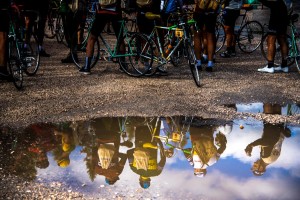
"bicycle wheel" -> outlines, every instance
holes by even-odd
[[[200,87],[200,74],[197,66],[196,57],[194,50],[194,47],[191,41],[190,40],[186,40],[185,43],[185,48],[186,54],[188,58],[189,65],[192,73],[193,78],[197,86]]]
[[[24,66],[24,71],[28,76],[32,76],[36,74],[38,70],[40,63],[39,49],[38,44],[37,37],[36,35],[32,35],[30,39],[29,44],[27,44],[27,48],[23,48],[22,51],[22,58]]]
[[[58,15],[56,20],[55,29],[57,42],[60,43],[65,43],[65,45],[67,45],[66,42],[64,42],[65,37],[64,33],[64,29],[63,25],[62,16],[60,15]]]
[[[77,31],[73,36],[70,50],[73,61],[77,68],[79,69],[83,66],[85,65],[86,55],[86,48],[88,40],[89,33],[87,29],[80,28]],[[96,64],[99,59],[100,55],[100,46],[98,38],[96,42],[95,42],[93,54],[90,67],[93,68]]]
[[[219,52],[223,47],[224,45],[226,40],[226,36],[225,29],[223,24],[219,22],[218,23],[217,21],[215,30],[216,40],[216,48],[215,52]]]
[[[268,52],[268,48],[267,41],[268,33],[263,37],[261,47],[261,53],[265,60],[268,61],[267,56]],[[274,64],[278,66],[281,65],[282,59],[280,47],[280,46],[276,41],[275,51]],[[288,34],[287,37],[287,43],[289,50],[289,54],[293,51],[291,49],[292,47],[292,39]],[[289,55],[287,60],[287,65],[290,66],[295,62],[294,57]]]
[[[13,83],[15,87],[19,90],[21,90],[23,87],[23,72],[21,59],[19,50],[17,46],[17,40],[16,42],[13,38],[9,38],[8,49],[8,61],[9,71],[10,73],[13,78]]]
[[[300,74],[300,68],[299,64],[300,60],[300,40],[299,36],[295,36],[294,52],[294,60],[298,71]]]
[[[262,40],[263,34],[263,26],[257,21],[250,21],[248,22],[242,26],[238,33],[237,40],[238,46],[242,52],[249,53],[251,53],[255,51],[260,45]]]
[[[126,54],[129,56],[126,56],[119,60],[120,67],[124,70],[124,72],[131,76],[137,77],[140,76],[145,75],[149,70],[152,65],[153,61],[153,50],[152,46],[149,41],[144,35],[138,33],[134,33],[131,37],[127,44],[125,44],[126,48]],[[125,43],[127,42],[124,38]]]
[[[56,18],[54,18],[54,14],[55,15],[53,10],[51,8],[48,13],[46,26],[45,31],[45,37],[50,39],[54,39],[52,38],[56,37],[55,26],[56,22]]]

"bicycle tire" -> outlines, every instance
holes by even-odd
[[[261,44],[262,39],[263,35],[263,27],[260,22],[256,21],[248,21],[247,23],[242,26],[238,33],[238,37],[237,41],[239,49],[243,52],[246,53],[251,53],[255,51]]]
[[[65,40],[64,28],[62,18],[61,14],[60,16],[59,14],[56,20],[55,29],[57,42],[61,44],[63,44],[67,46],[67,44]]]
[[[22,63],[20,55],[20,52],[17,45],[17,41],[14,40],[10,38],[9,40],[8,47],[8,65],[9,71],[13,79],[13,83],[15,87],[19,90],[21,90],[23,87],[23,74]]]
[[[136,33],[131,36],[129,42],[128,40],[128,44],[125,44],[126,48],[126,53],[129,55],[123,57],[119,59],[119,64],[125,73],[131,76],[138,77],[145,75],[148,72],[152,65],[153,61],[153,50],[152,46],[147,37],[139,33]],[[126,42],[125,38],[123,42]]]
[[[86,48],[88,40],[89,33],[87,29],[79,28],[74,34],[72,38],[71,46],[70,51],[73,61],[76,67],[79,69],[83,66],[85,65],[86,55]],[[100,44],[98,39],[97,39],[94,45],[94,49],[90,67],[93,68],[96,64],[98,61],[100,57]],[[82,38],[82,42],[79,44],[78,45],[80,38],[78,41],[78,33],[81,32],[83,33]]]
[[[184,47],[185,45],[186,56],[187,54],[189,64],[192,74],[194,80],[196,85],[199,87],[201,86],[201,84],[200,80],[201,80],[199,71],[197,66],[196,57],[194,50],[194,47],[191,41],[186,39]]]
[[[37,37],[35,34],[33,34],[30,39],[29,43],[26,49],[23,49],[23,56],[22,56],[24,67],[24,71],[28,76],[32,76],[36,74],[38,70],[40,65],[40,61],[39,48]]]
[[[267,41],[268,33],[263,36],[263,37],[261,45],[261,53],[263,57],[266,61],[268,61],[267,56],[268,50]],[[282,59],[280,47],[280,45],[276,42],[274,62],[275,65],[277,66],[281,65]],[[291,52],[292,44],[292,40],[291,36],[287,35],[287,43],[289,50],[289,52]],[[287,64],[289,66],[291,66],[294,62],[295,61],[293,57],[289,56],[288,55]]]
[[[220,51],[223,47],[225,43],[226,39],[226,34],[225,29],[223,24],[219,22],[218,23],[217,21],[215,30],[216,40],[216,47],[215,51],[216,53]]]
[[[56,18],[52,17],[54,16],[53,10],[51,8],[47,16],[46,28],[44,29],[46,30],[45,33],[45,37],[49,39],[52,39],[56,37],[55,27],[54,24],[56,24]]]
[[[152,76],[156,74],[158,66],[162,66],[162,65],[160,61],[161,61],[161,54],[159,48],[159,46],[157,42],[158,42],[157,40],[153,40],[153,38],[149,38],[149,37],[145,35],[148,39],[151,46],[152,46],[152,50],[153,54],[152,55],[153,61],[151,66],[147,72],[146,74],[145,72],[145,76]]]

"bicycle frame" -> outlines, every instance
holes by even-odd
[[[129,56],[134,55],[132,51],[132,49],[129,45],[129,49],[130,53],[128,54],[118,54],[118,52],[120,44],[121,39],[124,38],[126,41],[128,43],[130,39],[129,36],[129,32],[126,27],[125,24],[125,20],[122,20],[118,22],[122,23],[121,24],[120,31],[118,35],[117,40],[113,48],[112,49],[112,45],[107,42],[104,37],[102,37],[101,33],[99,36],[101,40],[106,48],[106,49],[109,54],[111,59],[116,58]]]

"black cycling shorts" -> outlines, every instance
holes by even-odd
[[[240,10],[228,9],[226,9],[224,15],[223,13],[224,25],[227,26],[234,27],[235,25],[235,23],[240,14]]]
[[[206,31],[209,33],[215,33],[215,28],[216,24],[217,14],[215,13],[211,13],[195,12],[193,16],[195,21],[197,22],[197,24],[198,28],[203,29],[204,25],[206,27]]]

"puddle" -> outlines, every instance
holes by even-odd
[[[118,199],[295,199],[299,198],[300,174],[300,161],[297,156],[300,151],[300,126],[293,126],[278,124],[274,125],[255,120],[248,121],[242,120],[235,120],[220,124],[213,124],[202,123],[201,118],[176,116],[174,117],[156,117],[148,118],[136,117],[100,118],[87,121],[68,122],[59,124],[34,124],[19,133],[8,136],[9,130],[3,128],[0,136],[1,148],[1,170],[6,173],[16,175],[30,181],[41,183],[46,187],[59,187],[82,193],[85,198]],[[252,104],[248,107],[237,105],[237,109],[261,112],[262,105]]]
[[[300,114],[300,104],[288,104],[284,105],[264,103],[252,103],[250,104],[238,104],[234,105],[238,113],[239,112],[259,113],[273,114],[277,114],[287,116],[293,115]]]

